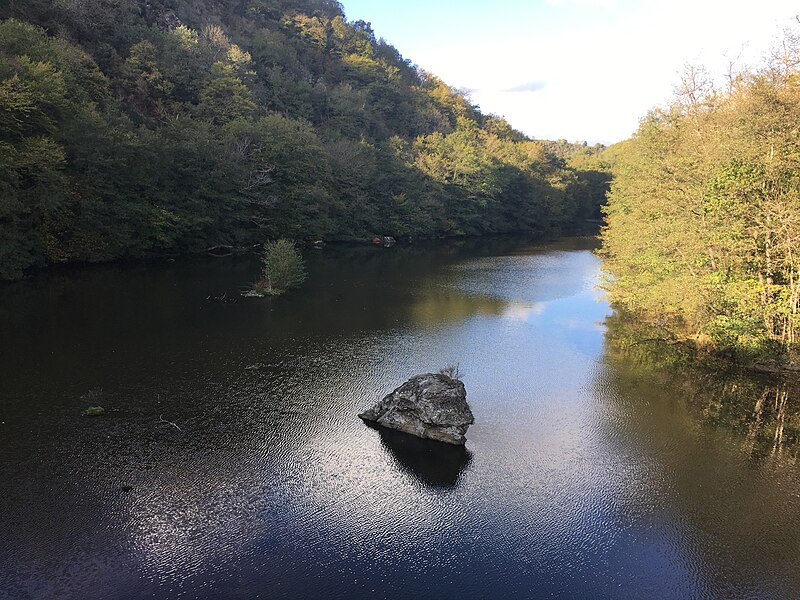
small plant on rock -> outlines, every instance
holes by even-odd
[[[447,377],[455,381],[460,381],[463,375],[460,371],[460,363],[456,363],[455,365],[451,364],[446,366],[439,370],[439,374]]]

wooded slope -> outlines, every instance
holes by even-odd
[[[399,236],[473,235],[515,231],[556,232],[597,215],[607,176],[569,167],[564,159],[512,129],[504,120],[482,114],[463,94],[414,66],[364,22],[347,22],[339,4],[326,0],[14,0],[0,8],[0,229],[0,278],[18,278],[26,269],[54,263],[194,252],[219,244],[246,245],[278,237],[346,240],[380,234]]]

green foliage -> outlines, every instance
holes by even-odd
[[[216,245],[250,245],[277,238],[347,240],[381,235],[425,237],[506,232],[556,233],[593,216],[603,201],[604,182],[593,169],[557,158],[544,144],[527,139],[500,118],[482,115],[459,90],[420,70],[384,40],[377,40],[368,22],[346,22],[340,5],[330,0],[244,0],[230,4],[207,0],[150,0],[146,3],[94,0],[48,2],[33,0],[0,6],[0,138],[0,278],[17,278],[30,268],[71,261],[94,261],[200,251]]]
[[[792,359],[799,349],[800,279],[800,145],[796,125],[800,118],[799,56],[791,54],[796,46],[783,44],[783,63],[740,74],[723,93],[697,79],[698,70],[690,69],[680,88],[681,93],[669,109],[655,111],[643,120],[636,137],[612,149],[614,178],[606,212],[608,223],[603,235],[611,301],[646,320],[667,327],[674,335],[689,338],[709,337],[716,351],[747,361],[783,354]]]
[[[722,427],[739,434],[749,452],[762,451],[767,455],[774,453],[776,446],[783,443],[796,444],[800,436],[800,412],[795,404],[787,400],[798,395],[797,381],[782,382],[768,377],[755,377],[718,356],[698,352],[695,346],[670,338],[670,333],[651,324],[642,323],[619,314],[606,320],[606,363],[613,372],[617,383],[636,395],[657,399],[659,395],[658,390],[664,390],[671,411],[681,408],[687,409],[687,415],[695,419],[698,426],[708,425],[717,430]]]
[[[211,76],[201,92],[198,109],[201,116],[209,120],[216,125],[223,125],[238,119],[245,119],[253,115],[256,110],[256,105],[252,100],[250,90],[237,75],[232,65],[217,61],[211,66]]]
[[[264,256],[264,274],[263,279],[255,285],[258,292],[271,295],[280,295],[289,289],[300,286],[307,278],[303,259],[294,242],[286,239],[281,239],[266,244]]]

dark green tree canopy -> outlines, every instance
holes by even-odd
[[[68,261],[90,261],[196,251],[220,244],[247,245],[281,237],[299,239],[364,239],[376,233],[398,236],[481,234],[510,231],[553,232],[592,217],[602,200],[602,191],[587,184],[594,175],[556,159],[547,146],[528,139],[499,118],[482,114],[463,94],[413,65],[363,21],[347,22],[340,3],[327,0],[15,0],[0,5],[0,278],[19,277],[27,268]]]

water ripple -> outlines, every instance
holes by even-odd
[[[671,385],[659,385],[606,350],[603,321],[611,313],[596,288],[600,263],[585,240],[538,247],[525,244],[438,254],[434,251],[357,249],[335,259],[325,252],[311,258],[308,289],[282,299],[226,305],[207,304],[209,279],[217,291],[252,278],[252,265],[236,263],[235,268],[199,265],[169,277],[140,271],[133,287],[117,285],[113,269],[73,282],[98,304],[92,312],[62,301],[60,326],[49,323],[47,353],[31,333],[34,312],[50,310],[33,285],[14,294],[18,318],[0,325],[0,332],[20,350],[0,374],[4,499],[0,512],[0,598],[305,598],[424,597],[502,598],[787,597],[800,595],[797,565],[800,500],[796,452],[782,445],[759,455],[757,441],[702,421]],[[459,362],[476,419],[466,449],[449,448],[365,426],[355,415],[410,376]],[[100,388],[108,414],[96,419],[80,417],[86,390]],[[64,298],[57,277],[49,283],[52,299]]]

